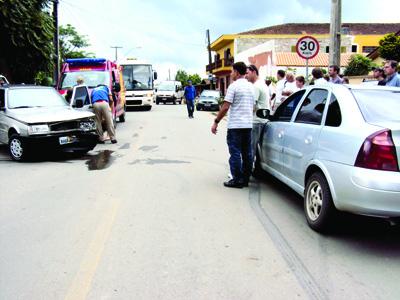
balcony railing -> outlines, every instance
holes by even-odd
[[[224,59],[224,65],[225,67],[230,66],[232,66],[234,63],[234,57],[230,57],[226,59]]]
[[[227,67],[228,66],[232,66],[234,62],[234,58],[232,57],[227,58],[229,59],[219,59],[214,62],[210,64],[206,65],[206,70],[207,72],[211,72],[215,69],[221,68],[223,66]]]

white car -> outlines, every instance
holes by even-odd
[[[95,147],[98,139],[96,131],[95,117],[93,113],[86,111],[79,111],[70,107],[63,97],[53,88],[48,87],[21,85],[18,86],[9,85],[5,86],[0,86],[0,143],[8,144],[9,152],[12,159],[16,161],[23,161],[35,153],[37,149],[50,150],[55,150],[74,151],[82,154],[87,152]]]
[[[172,102],[174,104],[178,103],[181,104],[183,100],[184,94],[184,93],[181,82],[179,81],[162,81],[158,86],[156,90],[156,102],[157,106],[161,102],[165,104],[168,102]]]

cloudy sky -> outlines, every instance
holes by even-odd
[[[231,34],[278,24],[296,22],[330,22],[330,0],[287,0],[283,1],[271,0],[240,0],[210,0],[194,1],[172,0],[115,0],[111,1],[97,0],[59,0],[59,21],[61,25],[72,24],[80,34],[87,35],[91,46],[88,50],[93,52],[99,57],[115,59],[115,50],[110,46],[119,46],[124,48],[118,49],[118,58],[129,57],[135,57],[146,60],[154,65],[159,74],[159,79],[167,79],[169,69],[172,78],[177,69],[183,69],[191,74],[197,73],[205,77],[205,66],[208,62],[208,56],[206,48],[206,29],[210,30],[211,42],[223,34]],[[342,22],[400,22],[399,14],[400,0],[342,0]]]

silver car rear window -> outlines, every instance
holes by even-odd
[[[368,122],[395,121],[400,121],[400,90],[396,91],[390,90],[352,90],[359,107],[364,118]]]

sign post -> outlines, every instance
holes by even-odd
[[[296,51],[298,55],[302,58],[306,60],[306,81],[308,81],[308,73],[309,59],[313,58],[319,53],[320,47],[319,43],[316,38],[315,38],[311,36],[302,36],[297,42],[296,47]]]

